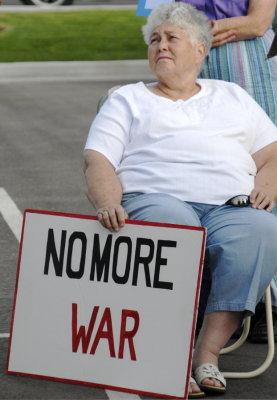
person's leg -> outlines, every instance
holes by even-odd
[[[265,61],[274,37],[274,32],[269,28],[264,35],[253,40],[247,40],[234,42],[230,42],[223,46],[213,47],[204,61],[202,69],[198,78],[211,79],[217,79],[236,83],[245,89],[257,102],[264,110],[275,124],[277,124],[277,87],[276,83],[277,69],[277,60],[275,56]],[[264,301],[259,303],[258,308],[258,314],[251,321],[250,333],[249,337],[256,338],[257,341],[267,341],[267,336],[264,322],[265,317]],[[271,293],[273,309],[273,314],[275,334],[275,341],[277,341],[277,273],[271,283]],[[277,25],[277,13],[275,19],[275,32]],[[275,215],[277,215],[277,207],[275,207]]]
[[[276,247],[277,231],[277,220],[273,215],[262,210],[255,210],[250,207],[244,208],[236,208],[229,206],[220,206],[213,210],[201,220],[203,226],[207,227],[208,231],[207,238],[207,257],[212,273],[212,283],[204,320],[194,354],[194,369],[200,365],[207,362],[217,365],[220,350],[227,342],[240,323],[243,313],[254,313],[256,304],[269,284],[276,270],[277,264],[277,251]],[[214,381],[214,385],[218,385],[218,382]]]
[[[218,359],[220,351],[225,345],[234,331],[235,331],[241,322],[243,314],[242,312],[222,311],[216,311],[205,315],[203,323],[197,342],[194,359],[194,366],[196,367],[204,363],[208,362],[218,366]]]
[[[248,314],[254,314],[256,305],[263,295],[276,271],[277,265],[277,218],[264,210],[256,210],[251,207],[239,208],[228,206],[219,206],[201,220],[203,226],[207,227],[206,260],[210,265],[212,277],[211,291],[209,297],[206,312],[221,311],[248,311]]]
[[[122,206],[126,209],[129,219],[165,223],[195,226],[201,226],[200,220],[196,213],[190,205],[172,196],[166,194],[156,193],[147,194],[139,193],[131,193],[123,196]]]
[[[196,344],[193,361],[193,368],[194,372],[201,365],[208,363],[218,367],[218,361],[221,349],[222,349],[239,326],[243,317],[243,312],[221,311],[216,311],[205,315],[201,329]],[[203,385],[213,386],[220,389],[223,386],[218,379],[210,378],[206,378],[200,383]]]
[[[248,341],[255,343],[267,343],[268,339],[267,332],[267,328],[265,306],[265,295],[262,299],[258,304],[255,311],[255,315],[251,319],[250,332],[249,330]],[[276,273],[270,284],[271,292],[272,313],[274,332],[274,339],[277,343],[277,275]],[[276,202],[272,213],[277,219],[277,204]],[[277,240],[276,243],[277,246]]]
[[[201,327],[203,323],[205,313],[207,302],[209,296],[211,284],[211,272],[209,268],[209,266],[204,263],[203,272],[201,282],[201,287],[199,301],[197,320],[196,331],[196,335],[198,335],[200,331]]]
[[[128,218],[130,219],[166,223],[196,226],[202,226],[196,213],[191,206],[186,203],[179,200],[174,197],[164,194],[155,193],[153,194],[147,194],[136,193],[124,195],[122,204],[128,213]],[[197,398],[204,394],[200,389],[196,383],[190,383],[189,394],[193,399],[197,394]]]

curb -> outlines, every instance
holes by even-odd
[[[120,60],[118,61],[79,61],[57,62],[26,62],[4,63],[0,63],[0,83],[36,82],[73,82],[88,81],[92,82],[115,81],[124,81],[153,80],[155,79],[150,70],[147,60]]]
[[[136,10],[137,6],[135,5],[92,5],[76,6],[71,6],[1,6],[1,13],[13,13],[22,12],[26,13],[47,12],[69,12],[89,10]]]

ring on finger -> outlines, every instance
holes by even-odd
[[[97,214],[101,214],[104,218],[104,216],[109,216],[109,212],[106,210],[102,210],[104,211],[101,211]]]

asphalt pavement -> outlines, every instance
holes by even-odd
[[[1,176],[0,203],[0,241],[1,245],[0,294],[0,400],[23,399],[29,400],[102,399],[132,400],[148,397],[109,392],[101,389],[43,380],[5,375],[5,366],[7,355],[8,337],[15,281],[22,213],[26,208],[82,214],[91,214],[93,211],[85,196],[85,185],[82,172],[82,151],[90,124],[95,115],[98,101],[103,94],[112,86],[140,80],[150,81],[153,79],[145,60],[134,61],[43,63],[0,63],[0,105],[1,115],[0,124],[1,136],[0,159]],[[277,399],[277,363],[275,358],[269,369],[259,377],[251,379],[228,379],[228,392],[224,399]],[[267,348],[266,344],[253,344],[246,342],[239,350],[221,357],[220,367],[224,371],[246,371],[258,368],[266,356]]]
[[[146,60],[135,61],[85,62],[11,63],[0,63],[0,128],[1,136],[0,159],[1,174],[0,195],[0,242],[1,246],[0,259],[1,264],[0,273],[0,400],[23,399],[29,400],[104,399],[128,400],[151,399],[146,397],[113,392],[95,388],[43,380],[5,375],[5,369],[17,263],[22,214],[26,208],[73,213],[88,214],[94,213],[85,196],[85,185],[82,172],[82,151],[90,124],[95,115],[99,99],[112,86],[141,80],[148,81],[154,80]],[[275,358],[269,369],[259,377],[252,379],[229,380],[227,393],[224,399],[277,399],[277,364]],[[240,349],[228,355],[222,356],[220,367],[224,371],[245,371],[257,369],[266,357],[267,345],[257,345],[246,342]],[[63,12],[81,8],[136,8],[137,0],[75,0],[73,7],[59,7]],[[19,0],[4,0],[3,12],[33,11],[43,11],[40,7],[23,6]]]
[[[150,397],[128,394],[83,386],[31,378],[6,375],[5,370],[8,348],[8,340],[14,292],[22,217],[24,209],[32,209],[85,214],[92,214],[93,210],[87,200],[85,193],[86,189],[82,171],[82,153],[88,130],[95,115],[99,99],[111,86],[142,80],[147,82],[153,79],[146,60],[135,61],[19,63],[0,63],[0,133],[1,137],[0,158],[1,181],[0,186],[0,330],[0,400],[68,400],[102,399],[117,400],[149,400]],[[277,400],[277,363],[275,357],[269,369],[258,377],[250,379],[229,379],[227,392],[223,399],[244,399]],[[240,349],[221,357],[220,364],[221,371],[248,371],[258,368],[264,361],[267,351],[267,345],[246,342]],[[135,0],[75,0],[75,7],[100,6],[116,7],[126,5],[134,8]],[[2,7],[3,12],[17,9],[13,4],[21,4],[16,0],[4,0],[6,5],[12,7]],[[20,7],[24,11],[33,7]],[[209,395],[208,399],[213,400],[217,398]]]

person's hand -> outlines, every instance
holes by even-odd
[[[252,205],[253,208],[258,209],[264,209],[270,213],[273,209],[275,205],[275,201],[271,198],[270,194],[266,193],[267,192],[257,188],[254,188],[250,194],[249,200]]]
[[[212,47],[217,47],[221,45],[236,39],[236,35],[234,30],[228,30],[223,32],[221,31],[220,30],[218,21],[214,20],[212,22],[211,20],[212,33],[213,37],[212,38]]]
[[[125,225],[125,221],[128,217],[128,215],[124,208],[120,205],[112,205],[103,207],[97,209],[97,216],[100,223],[106,228],[112,232],[117,232]]]

